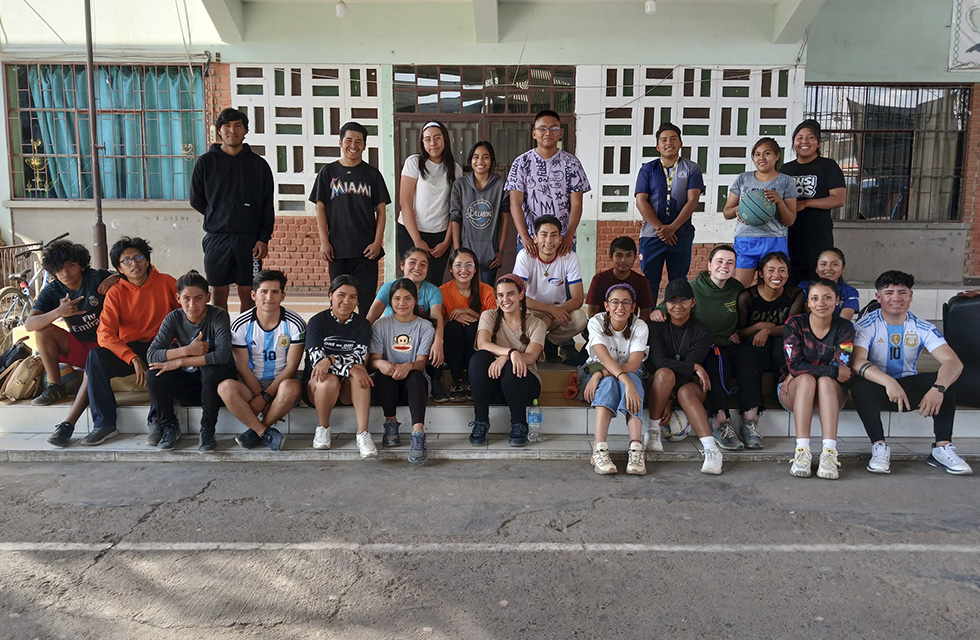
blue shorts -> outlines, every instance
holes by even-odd
[[[767,253],[779,251],[789,255],[786,237],[759,237],[743,236],[734,238],[734,247],[737,255],[736,268],[741,269],[756,269],[762,259]]]
[[[620,413],[629,419],[629,415],[640,416],[642,412],[642,402],[644,398],[644,386],[637,373],[627,373],[628,377],[632,382],[641,400],[641,412],[636,414],[630,413],[626,405],[626,396],[623,383],[619,380],[610,376],[602,378],[598,385],[592,405],[594,407],[603,406],[615,414]]]

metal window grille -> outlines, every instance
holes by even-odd
[[[950,85],[847,85],[807,84],[805,95],[805,117],[817,120],[822,128],[821,154],[837,160],[844,172],[847,189],[847,200],[839,215],[844,220],[952,221],[961,219],[961,189],[970,99],[970,86]]]
[[[202,65],[98,65],[96,102],[103,197],[110,199],[187,199],[194,159],[206,151],[204,76]],[[5,64],[5,74],[12,191],[14,198],[92,198],[92,173],[84,64]]]

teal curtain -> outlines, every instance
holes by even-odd
[[[205,151],[205,128],[203,118],[203,80],[200,68],[176,67],[146,67],[114,65],[99,67],[96,76],[97,133],[99,141],[103,197],[111,199],[185,199],[189,197],[190,178],[194,159]],[[93,197],[87,95],[84,67],[71,65],[31,65],[28,70],[31,97],[51,179],[53,195],[59,198],[88,198]]]

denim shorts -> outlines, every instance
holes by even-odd
[[[785,237],[763,237],[741,236],[734,239],[734,247],[737,255],[736,268],[741,269],[756,269],[762,257],[771,252],[781,251],[789,256],[788,244]]]
[[[619,379],[609,376],[602,378],[598,386],[591,407],[605,407],[615,414],[620,413],[628,418],[630,415],[638,417],[642,414],[642,409],[644,397],[644,386],[637,373],[627,373],[641,399],[641,407],[640,412],[634,414],[629,412],[626,405],[626,395],[624,389],[624,383]]]

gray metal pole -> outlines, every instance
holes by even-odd
[[[93,255],[97,269],[108,269],[106,230],[103,220],[101,180],[97,132],[96,109],[95,93],[96,93],[91,14],[91,0],[84,0],[86,44],[86,69],[91,156],[93,188],[93,198],[95,207],[96,219],[93,229]]]

